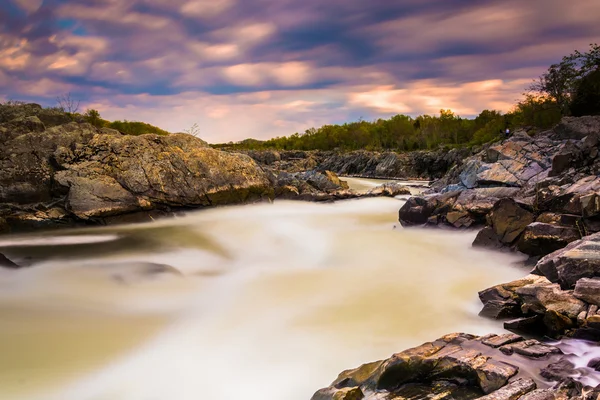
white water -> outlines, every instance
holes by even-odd
[[[34,268],[0,272],[0,398],[43,400],[240,400],[308,400],[316,389],[327,385],[342,371],[455,331],[482,334],[501,331],[501,325],[478,317],[477,290],[524,276],[526,271],[511,265],[516,259],[508,255],[475,251],[469,247],[475,233],[401,229],[396,221],[401,200],[377,198],[326,204],[291,202],[214,209],[144,225],[92,229],[12,238],[0,242],[0,251],[20,261],[24,255],[33,256]],[[182,272],[146,275],[138,262],[166,263]]]

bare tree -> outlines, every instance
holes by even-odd
[[[76,100],[71,97],[71,92],[61,95],[56,98],[58,106],[62,111],[67,112],[72,114],[77,112],[79,110],[80,102],[79,100]]]
[[[193,136],[198,137],[199,137],[200,131],[200,129],[198,123],[194,123],[189,129],[184,130],[184,132]]]

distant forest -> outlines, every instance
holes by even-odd
[[[212,145],[216,148],[235,150],[249,149],[254,150],[268,149],[291,150],[383,150],[406,151],[437,148],[441,146],[452,147],[463,147],[477,145],[493,141],[501,137],[506,129],[512,130],[521,127],[531,130],[539,130],[551,128],[565,115],[585,115],[600,114],[600,46],[592,44],[589,51],[584,53],[577,51],[570,55],[564,57],[560,63],[552,65],[545,73],[532,83],[522,99],[506,114],[493,110],[484,110],[474,119],[461,118],[450,110],[440,110],[440,114],[435,116],[423,115],[415,118],[400,114],[387,119],[380,119],[373,121],[360,121],[309,129],[304,132],[263,141],[254,139],[247,139],[236,143],[232,142]]]

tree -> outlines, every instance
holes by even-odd
[[[58,108],[65,112],[72,114],[77,113],[78,109],[79,109],[80,101],[76,100],[71,97],[71,92],[61,95],[56,98],[58,106]]]
[[[200,129],[198,123],[194,123],[189,129],[185,129],[184,132],[191,135],[195,137],[199,137],[200,131]]]
[[[583,78],[573,98],[571,106],[571,112],[573,116],[594,115],[600,115],[600,67]]]
[[[104,126],[104,122],[106,122],[100,117],[100,113],[97,110],[93,109],[89,109],[85,111],[84,117],[87,122],[97,127],[101,127]]]
[[[600,66],[600,46],[591,43],[589,52],[582,53],[577,50],[570,55],[564,57],[560,63],[551,65],[548,70],[530,85],[528,93],[540,96],[547,96],[559,106],[562,113],[566,115],[570,113],[570,106],[574,95],[584,78]]]

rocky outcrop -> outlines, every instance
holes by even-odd
[[[314,170],[295,173],[280,172],[276,175],[275,182],[275,198],[288,200],[321,201],[329,201],[360,197],[364,194],[348,190],[348,184],[344,181],[340,180],[336,174],[330,171],[319,172]]]
[[[38,227],[71,225],[81,223],[102,223],[105,219],[133,213],[146,213],[153,210],[168,212],[174,209],[212,206],[253,201],[273,196],[273,185],[267,173],[248,156],[217,151],[209,148],[191,135],[177,134],[166,136],[149,135],[129,136],[110,129],[98,129],[86,123],[71,122],[47,126],[37,117],[46,115],[44,110],[34,105],[0,107],[0,201],[0,226],[15,231]],[[57,117],[53,122],[64,122]]]
[[[544,257],[536,264],[531,275],[519,280],[487,289],[478,294],[484,306],[481,312],[482,316],[499,319],[514,318],[504,324],[507,329],[532,334],[554,337],[569,336],[588,339],[600,340],[600,316],[598,312],[600,301],[600,234],[595,234],[571,243],[564,248]]]
[[[564,355],[560,348],[533,340],[526,340],[516,334],[477,336],[465,334],[453,334],[394,355],[388,359],[363,365],[355,369],[343,371],[330,386],[315,393],[311,400],[331,400],[335,399],[358,400],[464,399],[507,400],[560,399],[596,399],[600,391],[574,382],[571,377],[578,375],[574,364],[568,356]],[[589,367],[587,372],[594,373]]]
[[[600,159],[597,146],[600,139],[600,117],[583,117],[579,118],[565,118],[552,130],[531,136],[520,130],[508,140],[489,146],[477,154],[456,165],[441,179],[432,185],[434,192],[426,195],[420,200],[409,200],[400,211],[399,218],[403,226],[424,225],[447,225],[455,227],[468,227],[487,225],[474,242],[475,246],[496,249],[507,248],[517,250],[533,257],[544,256],[586,235],[600,231]],[[449,200],[449,194],[451,199],[472,197],[477,206],[465,206],[463,202]],[[499,195],[482,190],[513,190],[508,194]]]
[[[276,170],[293,173],[316,169],[320,171],[331,171],[343,176],[356,176],[372,178],[415,180],[429,180],[441,178],[451,167],[471,155],[471,151],[467,149],[455,149],[448,151],[420,151],[405,153],[365,151],[344,152],[328,151],[278,151],[270,150],[244,152],[260,163]]]

